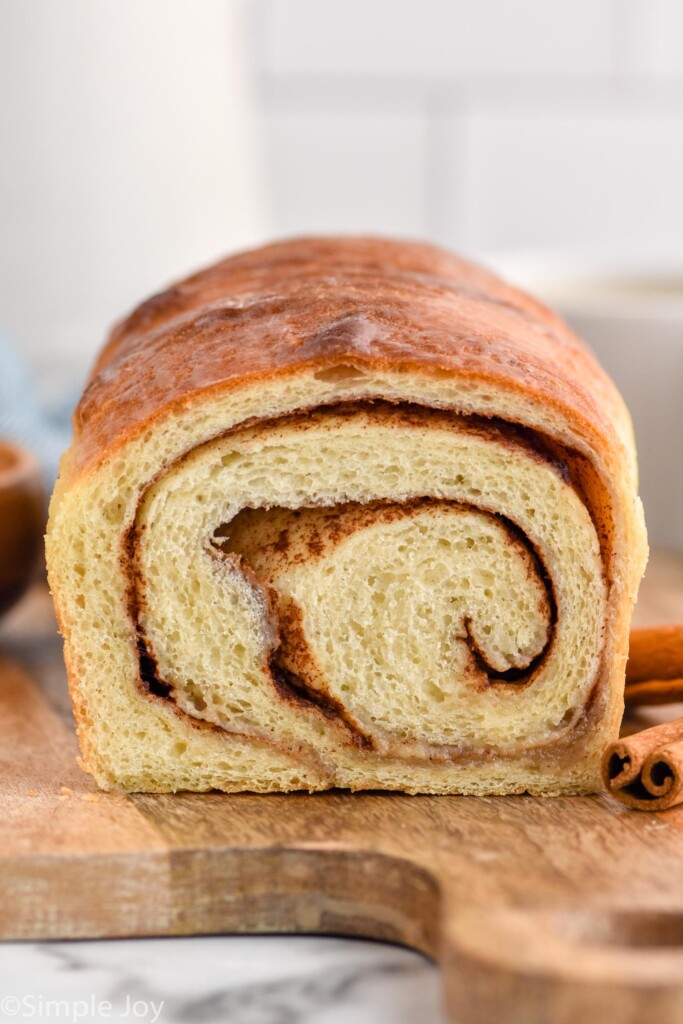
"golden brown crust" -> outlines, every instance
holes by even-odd
[[[583,431],[605,441],[625,440],[628,430],[621,400],[613,385],[586,348],[553,312],[485,271],[432,246],[370,238],[310,238],[276,244],[227,259],[175,285],[141,305],[114,330],[97,363],[75,415],[74,471],[95,463],[164,412],[202,392],[227,389],[249,380],[344,364],[489,380],[497,386],[537,395],[582,423]]]
[[[257,425],[260,431],[362,414],[401,425],[428,422],[495,439],[556,471],[588,511],[600,543],[603,577],[609,602],[602,632],[602,655],[591,695],[556,743],[528,747],[521,756],[531,791],[544,791],[541,775],[574,770],[574,757],[586,758],[582,787],[591,786],[591,768],[601,736],[615,735],[630,610],[646,550],[635,490],[635,456],[628,417],[618,392],[585,347],[551,311],[480,269],[431,246],[370,239],[298,239],[227,259],[150,299],[117,326],[100,357],[76,413],[74,443],[65,460],[52,507],[52,578],[58,601],[75,551],[99,582],[98,551],[91,556],[83,539],[93,527],[78,507],[85,493],[100,516],[100,546],[117,564],[117,575],[101,592],[121,585],[131,618],[131,643],[122,640],[115,652],[122,693],[135,670],[144,683],[144,656],[150,660],[150,679],[155,682],[153,646],[144,639],[130,595],[145,596],[132,544],[148,489],[215,441]],[[268,603],[268,618],[273,621],[263,650],[282,704],[313,704],[324,724],[337,726],[337,746],[353,747],[368,766],[381,758],[358,723],[319,686],[307,651],[296,644],[302,632],[295,605]],[[136,788],[177,788],[177,778],[159,780],[140,752],[125,756],[130,775],[116,767],[96,726],[98,696],[80,697],[86,667],[78,662],[74,628],[80,614],[72,601],[63,622],[71,682],[85,761],[99,779]],[[148,686],[144,702],[170,728],[189,727],[178,746],[196,749],[196,730],[219,739],[224,730],[175,708],[169,685],[163,695]],[[305,765],[307,785],[333,785],[329,766],[294,735],[285,753],[287,767]],[[545,583],[550,631],[542,656],[552,647],[555,615],[554,580],[528,544],[521,550],[531,572]],[[299,537],[307,558],[316,558],[322,539],[313,528]],[[276,740],[237,730],[230,742],[274,747]],[[214,752],[221,774],[210,776],[222,789],[236,787],[219,751]],[[469,751],[453,747],[439,753],[449,761],[468,763]],[[340,530],[356,521],[346,506],[334,506]],[[412,492],[402,502],[401,515],[426,497]],[[500,751],[481,750],[478,762],[506,760]],[[371,502],[362,515],[394,514]],[[237,543],[232,556],[243,555],[248,576],[249,554]],[[496,683],[481,664],[482,686]],[[420,749],[419,758],[431,761],[438,753]],[[255,582],[268,589],[267,580],[256,569]],[[310,517],[309,527],[327,514],[321,510]],[[465,622],[473,658],[477,648]],[[384,785],[397,786],[389,770]],[[293,775],[287,786],[303,784]]]

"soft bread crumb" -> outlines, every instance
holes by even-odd
[[[134,516],[139,493],[171,458],[249,417],[345,397],[382,394],[424,404],[486,410],[514,422],[531,423],[579,450],[584,443],[555,410],[508,394],[491,400],[480,385],[447,383],[368,374],[349,387],[303,375],[202,403],[189,412],[170,413],[96,470],[75,479],[55,499],[48,543],[51,579],[67,638],[66,652],[86,766],[103,788],[168,792],[182,789],[268,792],[331,787],[400,789],[408,792],[534,793],[589,792],[597,788],[600,752],[618,727],[624,663],[609,652],[623,648],[645,544],[636,529],[621,538],[608,608],[599,584],[601,566],[597,538],[584,504],[553,468],[540,460],[498,449],[485,436],[479,442],[430,423],[410,430],[367,413],[365,423],[311,418],[311,430],[270,427],[241,432],[202,446],[153,486],[140,509],[138,525],[150,524],[140,554],[151,610],[145,621],[164,675],[178,685],[178,701],[190,715],[240,730],[239,734],[193,727],[163,701],[142,698],[137,687],[137,658],[127,613],[127,582],[121,557],[122,535]],[[416,494],[498,508],[533,538],[562,594],[558,601],[563,628],[537,700],[519,691],[487,709],[464,701],[457,713],[434,717],[428,740],[479,743],[482,751],[461,759],[393,756],[360,752],[320,717],[277,699],[263,663],[266,644],[262,597],[242,574],[221,566],[211,549],[211,534],[247,505],[288,507],[378,499],[397,502]],[[391,691],[379,692],[365,710],[379,736],[401,718],[422,734],[423,712],[410,715],[410,689],[416,686],[414,658],[397,654],[408,669]],[[604,636],[608,643],[602,669],[601,698],[590,727],[557,758],[531,748],[571,726],[596,677]],[[365,658],[367,631],[362,622],[360,634],[341,645],[336,656],[359,668],[369,691],[373,658]],[[425,666],[417,678],[416,695],[433,678],[434,651],[425,647]],[[613,487],[617,522],[626,502],[605,463],[600,469]],[[330,613],[332,633],[350,624],[343,603]],[[329,640],[320,626],[315,643],[321,653]],[[481,742],[487,731],[494,743],[492,751]]]

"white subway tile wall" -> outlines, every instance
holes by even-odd
[[[517,246],[589,248],[594,245],[632,248],[634,239],[646,250],[656,249],[669,234],[683,239],[683,120],[680,111],[619,98],[594,97],[589,106],[584,96],[552,100],[473,102],[460,122],[457,118],[453,127],[463,158],[464,235],[470,246],[487,250]],[[455,227],[447,237],[457,238]]]
[[[623,21],[627,50],[626,71],[658,79],[683,78],[683,4],[678,0],[624,0],[624,10],[617,13]]]
[[[420,236],[425,220],[425,183],[427,179],[425,135],[427,128],[423,117],[416,113],[330,112],[284,110],[281,114],[276,108],[269,111],[267,122],[269,150],[274,153],[277,172],[272,174],[272,198],[277,217],[277,230],[289,234],[338,230],[341,224],[348,231],[365,231],[369,222],[375,231],[396,232],[396,210],[401,209],[400,232]],[[386,174],[376,171],[390,169]]]
[[[274,74],[339,75],[394,75],[403,77],[454,78],[480,75],[509,76],[568,75],[572,77],[610,73],[613,10],[610,0],[577,0],[554,2],[544,0],[356,0],[263,0],[261,51],[264,69]]]
[[[536,246],[557,248],[599,245],[602,251],[638,242],[652,249],[683,237],[683,3],[679,0],[354,0],[255,0],[251,7],[251,40],[262,107],[273,229],[280,234],[317,230],[369,231],[424,236],[471,253]]]

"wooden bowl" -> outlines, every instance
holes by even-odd
[[[45,522],[45,504],[39,466],[33,456],[19,445],[6,441],[0,441],[0,614],[6,612],[21,596],[35,574],[42,545]]]

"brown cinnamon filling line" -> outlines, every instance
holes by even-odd
[[[129,617],[134,628],[135,641],[138,661],[138,680],[140,689],[148,695],[172,701],[173,686],[161,677],[156,656],[144,633],[141,623],[141,615],[143,602],[140,581],[138,553],[140,537],[135,523],[126,533],[124,543],[125,558],[129,567],[127,597]]]
[[[458,500],[413,496],[400,500],[377,500],[364,504],[348,502],[332,506],[308,506],[292,509],[274,507],[266,511],[259,509],[244,509],[230,522],[219,527],[212,540],[212,548],[217,555],[238,557],[251,580],[259,580],[258,572],[250,562],[250,544],[244,545],[241,539],[248,537],[256,522],[269,518],[278,525],[261,551],[269,551],[292,557],[294,564],[321,556],[327,545],[336,545],[345,537],[379,521],[386,522],[398,518],[411,518],[421,511],[433,507],[449,507],[486,516],[503,528],[511,547],[515,547],[528,562],[528,573],[540,580],[543,586],[548,624],[548,638],[542,650],[524,667],[499,670],[488,663],[473,634],[471,618],[464,620],[465,637],[473,662],[487,678],[489,686],[497,682],[513,682],[521,685],[528,684],[546,659],[552,645],[557,621],[557,602],[551,578],[540,553],[526,536],[521,528],[509,518],[484,506]],[[273,615],[279,626],[280,648],[295,646],[309,658],[300,609],[289,599],[287,612],[276,604]],[[314,513],[314,520],[296,554],[292,554],[294,546],[290,537],[290,527],[296,528],[302,513]]]
[[[284,667],[279,659],[277,650],[268,660],[268,670],[275,689],[282,700],[309,710],[315,708],[329,721],[346,729],[353,744],[360,749],[373,750],[375,746],[372,738],[365,733],[351,717],[342,704],[327,693],[310,687],[303,678]]]
[[[240,547],[239,537],[249,533],[249,524],[255,516],[273,516],[278,525],[267,548],[283,554],[290,550],[291,542],[288,528],[280,529],[282,515],[294,525],[304,511],[311,512],[325,525],[328,538],[335,545],[351,533],[377,522],[410,517],[430,506],[447,506],[487,515],[505,529],[509,540],[529,562],[528,572],[535,575],[543,584],[548,635],[542,650],[523,667],[499,671],[488,663],[472,632],[470,619],[464,620],[465,642],[468,647],[478,689],[513,684],[517,690],[529,685],[545,664],[554,644],[557,620],[557,603],[552,582],[540,554],[517,525],[502,515],[465,502],[415,497],[400,501],[376,501],[363,505],[350,502],[335,506],[292,510],[275,508],[268,511],[246,509],[215,533],[213,544],[217,557],[239,558],[250,580],[258,580],[258,575],[249,563],[249,552]],[[306,704],[320,712],[332,723],[345,729],[352,742],[361,749],[377,749],[377,743],[332,693],[307,641],[301,607],[290,597],[282,601],[267,581],[260,582],[269,592],[270,614],[277,624],[276,641],[267,656],[268,668],[280,698],[299,706]],[[306,552],[299,552],[295,560],[318,557],[324,551],[324,540],[315,527],[306,538]],[[451,757],[463,754],[463,747],[429,744],[429,748]],[[292,654],[301,670],[294,673],[291,668]]]
[[[445,412],[407,404],[373,400],[329,405],[320,414],[317,407],[313,414],[353,415],[373,407],[400,409],[401,416],[411,420],[436,418],[466,425],[475,432],[490,435],[492,430],[507,444],[526,448],[531,456],[551,465],[583,500],[596,529],[603,555],[603,573],[608,587],[610,583],[608,556],[611,538],[609,532],[596,524],[597,514],[605,509],[604,487],[584,456],[569,451],[563,460],[557,443],[527,428],[496,419]],[[261,582],[240,554],[221,544],[219,527],[213,543],[217,557],[239,557],[241,570],[252,585],[262,588],[267,613],[274,625],[274,643],[265,651],[265,664],[278,699],[320,713],[329,723],[340,728],[357,748],[372,752],[375,744],[348,712],[324,687],[312,687],[302,675],[293,672],[282,663],[284,650],[293,637],[289,627],[282,628],[272,586]],[[398,514],[433,503],[457,505],[493,517],[504,527],[513,543],[524,549],[544,587],[548,609],[548,638],[542,650],[524,667],[499,671],[488,664],[472,633],[471,620],[465,619],[466,642],[475,668],[485,678],[487,686],[512,685],[517,689],[525,688],[543,668],[552,651],[557,626],[557,605],[552,579],[539,552],[517,524],[508,518],[483,506],[419,496],[399,502],[376,501],[362,508],[398,509]],[[141,624],[141,612],[144,605],[144,586],[138,554],[140,535],[136,517],[124,537],[122,561],[128,580],[128,607],[137,650],[140,690],[149,697],[170,703],[182,718],[195,726],[238,735],[245,735],[244,731],[231,729],[193,717],[176,704],[173,684],[162,678],[154,649]],[[601,668],[582,713],[572,728],[571,733],[586,731],[599,703]],[[434,747],[434,756],[456,760],[476,754],[485,758],[506,756],[495,750],[470,751],[460,747]],[[310,410],[257,422],[265,429],[295,420],[311,423]],[[527,749],[541,751],[566,745],[568,738],[566,731],[556,739]],[[241,425],[205,441],[202,446],[246,428]],[[325,508],[328,513],[341,515],[353,502]],[[195,448],[182,455],[162,471],[164,475],[181,463]],[[160,472],[139,497],[138,510],[147,490],[161,477]],[[306,643],[303,632],[297,629],[296,643]]]

